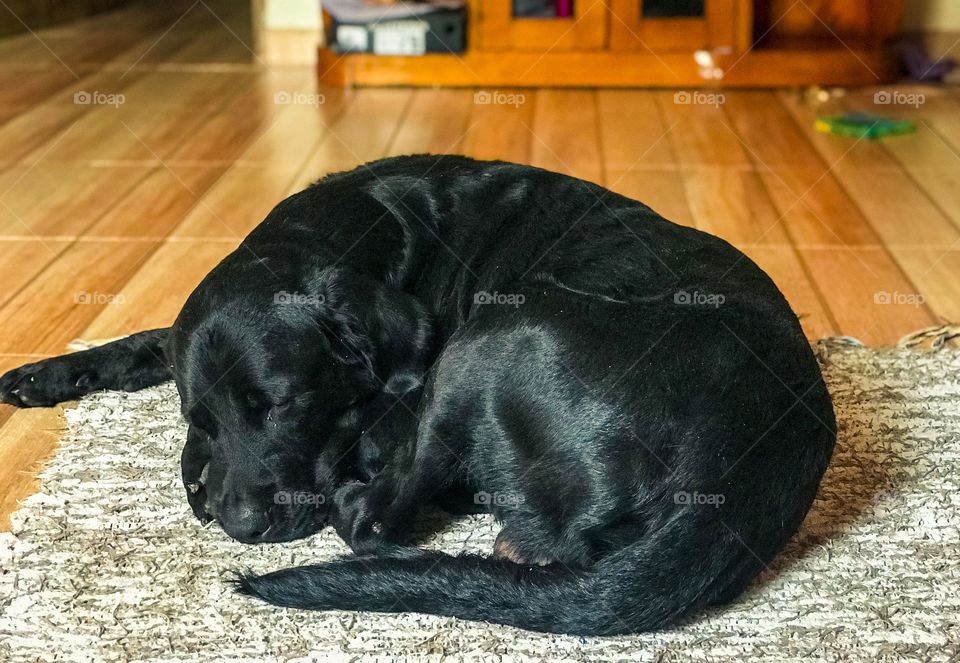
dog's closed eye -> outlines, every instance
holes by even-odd
[[[249,392],[245,395],[244,404],[248,413],[256,418],[263,418],[270,419],[276,415],[281,414],[292,406],[296,400],[296,396],[292,396],[280,399],[272,399],[260,392]]]
[[[291,397],[279,402],[272,403],[267,410],[266,417],[267,420],[271,420],[278,415],[281,415],[290,409],[291,406],[295,403],[296,397]]]

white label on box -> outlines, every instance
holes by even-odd
[[[428,28],[427,22],[416,20],[406,20],[382,23],[371,26],[373,33],[373,53],[380,55],[423,55],[426,51],[426,36]]]
[[[367,50],[368,44],[367,30],[366,26],[348,25],[342,25],[337,27],[336,38],[336,42],[340,49],[346,51],[358,51],[363,52]]]

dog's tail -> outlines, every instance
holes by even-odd
[[[236,581],[240,591],[280,606],[317,610],[338,609],[383,612],[418,612],[485,621],[539,631],[586,635],[609,635],[645,631],[663,627],[711,603],[739,594],[763,565],[737,539],[737,535],[719,524],[677,514],[669,524],[634,544],[604,558],[588,570],[574,570],[557,563],[543,567],[522,566],[506,560],[468,555],[454,557],[440,552],[415,550],[400,555],[348,558],[324,564],[290,568],[262,575],[241,575]]]

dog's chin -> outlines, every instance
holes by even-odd
[[[327,523],[325,517],[310,520],[306,522],[286,523],[281,521],[275,522],[261,535],[255,540],[246,540],[234,536],[221,525],[221,529],[229,536],[239,542],[252,545],[261,544],[286,542],[306,538],[324,529]]]

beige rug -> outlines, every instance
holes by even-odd
[[[0,536],[0,661],[105,660],[419,660],[526,661],[530,660],[745,661],[947,661],[960,659],[960,355],[950,349],[927,355],[911,350],[874,351],[835,340],[819,344],[818,350],[836,406],[841,436],[817,501],[797,538],[739,602],[667,632],[605,639],[539,635],[514,629],[429,616],[301,612],[270,607],[234,594],[221,578],[226,570],[240,566],[265,571],[292,564],[329,559],[347,550],[329,530],[301,542],[254,547],[233,543],[216,527],[203,528],[188,512],[178,477],[178,456],[185,432],[172,384],[133,394],[103,393],[88,397],[67,414],[70,433],[42,476],[43,492],[30,498],[13,518],[14,533]],[[497,529],[487,517],[470,517],[451,523],[429,544],[450,551],[490,551]]]

